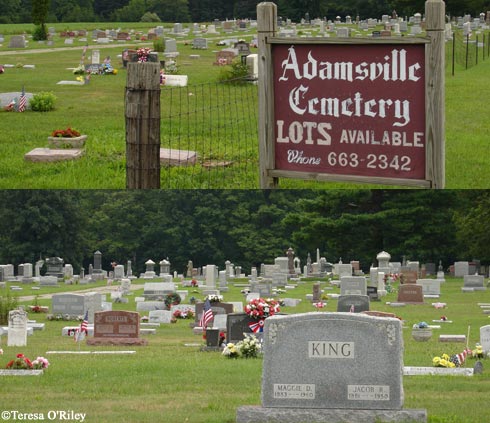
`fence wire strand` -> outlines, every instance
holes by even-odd
[[[234,80],[223,82],[211,83],[182,87],[163,87],[162,94],[161,148],[168,150],[170,154],[161,159],[161,188],[174,189],[238,188],[249,189],[258,188],[258,172],[257,85],[249,81]]]

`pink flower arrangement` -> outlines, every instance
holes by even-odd
[[[149,48],[139,48],[137,51],[138,58],[138,62],[143,63],[141,62],[146,62],[148,61],[148,57],[151,52],[151,49]]]

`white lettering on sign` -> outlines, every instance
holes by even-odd
[[[350,359],[354,359],[354,342],[323,341],[308,341],[308,358],[331,358]]]
[[[273,394],[274,398],[283,399],[315,399],[315,384],[273,384]]]
[[[352,96],[342,99],[338,98],[314,97],[309,98],[307,95],[309,88],[302,85],[291,90],[289,96],[289,105],[292,111],[298,115],[327,116],[338,118],[341,116],[353,117],[366,117],[378,119],[383,119],[392,117],[399,121],[393,122],[393,126],[400,127],[406,126],[410,121],[410,103],[408,100],[376,99],[364,99],[361,93],[357,92]]]
[[[311,50],[309,51],[307,61],[302,64],[298,63],[294,45],[287,50],[289,51],[288,58],[281,63],[283,73],[278,81],[288,81],[290,70],[294,74],[294,78],[298,80],[305,79],[310,80],[316,78],[323,80],[338,80],[352,82],[356,80],[361,81],[367,80],[374,81],[381,78],[385,81],[390,81],[394,82],[399,81],[403,82],[408,81],[416,82],[420,80],[421,76],[416,75],[423,67],[417,62],[412,64],[408,64],[407,59],[407,51],[404,49],[393,49],[390,56],[388,55],[384,56],[384,62],[363,62],[355,64],[354,62],[337,62],[319,61],[313,57]]]
[[[380,401],[386,401],[390,400],[390,387],[386,385],[348,385],[348,400]]]

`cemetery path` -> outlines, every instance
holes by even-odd
[[[37,296],[38,299],[51,299],[53,295],[61,294],[66,293],[77,293],[75,294],[90,292],[98,292],[103,294],[107,294],[113,292],[117,292],[119,285],[115,285],[111,286],[105,286],[83,289],[75,291],[66,291],[47,294],[32,295],[24,296],[19,296],[18,299],[19,302],[30,301],[34,300]],[[132,285],[130,286],[130,290],[133,291],[143,288],[143,285]]]
[[[64,47],[50,48],[34,49],[12,50],[4,51],[0,51],[0,55],[12,55],[25,54],[48,53],[60,51],[78,50],[82,50],[84,46],[76,46],[74,47]],[[114,48],[114,45],[102,45],[88,45],[88,48],[105,49],[110,48]],[[117,47],[134,47],[134,44],[117,44]],[[142,43],[141,46],[147,45],[146,43]]]
[[[0,56],[5,55],[33,54],[43,53],[47,53],[60,51],[81,50],[85,46],[75,46],[71,47],[55,47],[51,48],[29,49],[14,50],[0,51]],[[135,43],[123,43],[119,44],[100,44],[86,45],[90,49],[106,49],[118,47],[135,47]],[[223,38],[223,36],[219,37],[212,37],[206,38],[211,41],[219,40]],[[139,47],[152,46],[152,43],[142,43],[137,45]],[[189,40],[178,40],[176,44],[183,44]],[[247,35],[243,34],[240,38],[254,37],[250,34]]]

